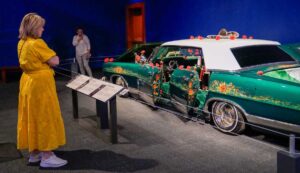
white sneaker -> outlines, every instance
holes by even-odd
[[[28,162],[31,163],[36,163],[40,161],[41,161],[41,154],[30,154]]]
[[[67,164],[68,163],[67,160],[62,160],[64,159],[59,158],[55,155],[54,154],[52,155],[47,159],[43,160],[43,158],[40,163],[40,166],[44,168],[55,168],[63,166]]]

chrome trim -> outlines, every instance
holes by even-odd
[[[293,124],[271,119],[261,117],[249,114],[240,106],[236,103],[232,101],[226,99],[218,98],[211,98],[206,101],[206,103],[203,109],[207,112],[211,112],[208,109],[208,104],[213,101],[225,101],[232,104],[240,109],[248,122],[255,124],[266,126],[274,128],[291,132],[295,132],[300,134],[300,126],[298,125]]]
[[[181,103],[183,102],[187,102],[186,100],[178,97],[179,96],[173,95],[170,97],[173,98],[171,102],[174,107],[179,111],[182,113],[187,114],[188,114],[187,104]]]
[[[266,118],[255,116],[256,115],[247,114],[247,118],[249,122],[256,124],[262,125],[274,128],[291,132],[294,132],[300,134],[300,126],[298,125],[288,123],[279,121]]]
[[[140,91],[135,88],[131,87],[128,87],[129,92],[134,94],[138,95]]]
[[[130,87],[128,88],[130,93],[135,95],[139,97],[138,98],[143,100],[144,101],[153,105],[153,96],[149,94],[147,94],[138,90],[135,88]]]

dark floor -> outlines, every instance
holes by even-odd
[[[109,131],[101,131],[97,129],[95,110],[95,100],[79,94],[80,118],[77,122],[72,118],[71,91],[64,86],[67,81],[59,79],[57,82],[59,98],[65,123],[67,139],[67,144],[56,152],[61,157],[67,159],[70,163],[66,166],[49,172],[156,172],[190,172],[217,173],[251,172],[256,173],[261,172],[268,173],[272,173],[276,172],[276,159],[277,151],[283,147],[266,142],[254,139],[246,135],[234,136],[224,134],[216,130],[210,125],[184,120],[162,110],[154,110],[150,107],[130,99],[122,98],[117,98],[119,144],[110,144],[108,140],[109,136]],[[15,144],[16,140],[17,104],[18,86],[18,82],[11,82],[7,84],[0,84],[0,144],[4,143]],[[0,172],[33,172],[44,171],[48,172],[48,170],[42,170],[37,166],[27,165],[28,152],[22,151],[23,158],[17,158],[17,156],[5,157],[0,155]]]

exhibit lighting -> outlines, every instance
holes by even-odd
[[[196,37],[200,40],[201,40],[204,38],[200,35]]]
[[[235,40],[236,37],[233,35],[231,35],[230,38],[230,40]]]
[[[105,58],[104,61],[106,63],[110,62],[109,61],[109,58]]]

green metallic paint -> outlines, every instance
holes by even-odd
[[[298,43],[296,44],[280,45],[279,48],[280,48],[290,55],[295,59],[298,61],[300,61],[300,44]]]
[[[104,73],[107,72],[117,74],[124,76],[128,76],[135,77],[149,83],[152,81],[153,74],[157,72],[159,68],[155,67],[151,67],[147,64],[143,65],[135,63],[123,63],[115,62],[113,63],[109,63],[105,64]]]
[[[205,105],[207,96],[208,94],[208,90],[199,90],[196,95],[196,100],[199,104],[198,105],[198,110],[202,110]]]
[[[183,91],[187,91],[188,89],[188,82],[191,80],[193,80],[193,84],[192,88],[195,89],[199,88],[199,82],[196,82],[198,78],[197,74],[196,72],[191,70],[187,70],[183,69],[184,70],[177,69],[176,68],[172,74],[171,78],[170,83],[179,88]]]
[[[220,95],[224,98],[231,100],[235,100],[237,98],[244,100],[248,100],[246,104],[252,104],[246,109],[244,105],[239,105],[242,107],[248,112],[255,112],[255,115],[262,115],[266,118],[274,119],[291,123],[299,123],[300,119],[300,113],[299,115],[300,107],[300,89],[299,85],[290,84],[290,82],[282,80],[274,82],[275,79],[267,76],[258,76],[257,74],[255,79],[248,74],[244,76],[237,74],[223,73],[220,72],[212,74],[209,86],[210,97],[215,93]],[[271,110],[278,110],[279,107],[287,109],[295,110],[289,116],[285,117],[281,116],[278,114],[270,114]],[[261,106],[267,103],[267,106]],[[236,104],[238,104],[242,101],[240,101]]]
[[[209,86],[208,90],[200,90],[199,74],[192,68],[188,70],[176,68],[173,72],[169,82],[163,82],[164,78],[162,78],[165,68],[161,69],[157,67],[153,67],[148,64],[142,65],[143,64],[114,62],[115,63],[106,63],[104,67],[104,74],[110,75],[115,74],[127,77],[140,79],[151,85],[154,88],[152,94],[158,97],[163,97],[167,99],[174,95],[185,100],[187,105],[196,107],[202,110],[208,100],[212,98],[227,100],[237,104],[248,113],[253,115],[299,125],[300,123],[300,82],[288,74],[286,69],[290,69],[300,67],[299,63],[291,63],[272,65],[273,64],[252,67],[243,69],[239,71],[212,71],[210,77]],[[294,48],[292,53],[297,53]],[[156,74],[161,75],[156,79]],[[257,72],[262,71],[262,73]]]
[[[257,81],[255,78],[252,82],[256,83],[260,83],[260,85],[268,85],[264,87],[270,91],[255,88],[257,89],[255,95],[254,93],[248,90],[246,85],[251,82],[250,78],[249,81],[242,85],[236,85],[235,83],[235,79],[231,79],[230,81],[226,80],[222,79],[224,80],[215,80],[211,81],[209,88],[209,91],[214,92],[221,93],[223,94],[246,99],[253,100],[270,104],[297,110],[300,110],[300,100],[298,99],[292,99],[291,97],[287,97],[287,94],[291,94],[290,96],[294,97],[296,96],[292,93],[297,93],[298,90],[298,94],[300,98],[299,89],[300,88],[293,88],[293,86],[289,86],[288,89],[292,90],[292,92],[281,94],[277,92],[275,92],[280,86],[275,85],[278,83],[273,83],[273,87],[271,83],[267,83],[263,81]]]
[[[265,74],[264,75],[264,76],[268,76],[274,78],[281,79],[287,81],[298,83],[300,83],[300,80],[298,80],[289,75],[286,70],[279,70],[277,71],[272,71]]]

